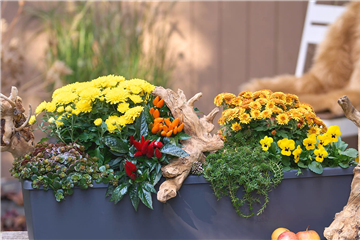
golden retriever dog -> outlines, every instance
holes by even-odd
[[[312,105],[317,112],[329,110],[333,115],[337,116],[344,115],[341,107],[337,104],[337,100],[346,94],[352,102],[355,108],[360,109],[360,1],[352,1],[347,7],[345,11],[329,28],[324,41],[318,45],[311,69],[300,77],[289,75],[283,75],[272,78],[254,79],[247,83],[241,86],[241,90],[246,90],[255,91],[263,89],[269,89],[273,91],[278,91],[295,94],[299,96],[300,101]]]

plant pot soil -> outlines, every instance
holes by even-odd
[[[132,206],[128,196],[125,196],[116,206],[105,197],[107,184],[95,184],[93,188],[85,190],[75,189],[73,196],[67,196],[65,201],[59,203],[55,201],[54,196],[51,190],[47,191],[32,189],[30,180],[22,182],[26,217],[29,235],[29,239],[165,239],[269,239],[273,230],[279,227],[284,227],[296,232],[305,230],[307,226],[316,231],[324,239],[323,234],[324,228],[330,225],[334,218],[335,213],[339,212],[346,205],[350,191],[350,187],[353,175],[353,167],[348,169],[334,168],[325,168],[322,176],[304,170],[302,175],[296,176],[296,171],[285,172],[283,182],[275,189],[269,193],[270,202],[262,215],[246,219],[237,215],[228,197],[217,200],[209,183],[201,176],[190,175],[185,181],[176,198],[170,200],[164,204],[156,200],[157,195],[153,194],[153,203],[154,210],[149,209],[140,203],[137,213]]]

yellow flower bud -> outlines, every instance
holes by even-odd
[[[99,118],[95,120],[94,123],[97,127],[98,126],[102,124],[102,120],[103,119]]]
[[[35,123],[36,121],[36,119],[34,115],[32,115],[29,121],[30,126],[31,125]]]
[[[61,107],[57,108],[57,112],[60,113],[64,112],[64,107],[63,106],[59,106]]]
[[[52,123],[51,124],[55,122],[55,120],[52,116],[48,121],[48,123]]]
[[[71,106],[67,106],[65,109],[66,112],[72,112],[72,110],[73,110]]]

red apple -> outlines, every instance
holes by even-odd
[[[284,228],[280,227],[280,228],[275,229],[272,234],[271,236],[271,240],[277,240],[279,235],[284,232],[287,231],[291,231],[288,229]]]
[[[297,236],[294,232],[288,231],[284,231],[286,232],[281,233],[277,239],[278,240],[299,240]]]
[[[316,231],[312,230],[308,230],[309,226],[306,230],[307,231],[302,231],[297,233],[296,236],[297,236],[299,240],[320,240],[320,236],[318,235]]]

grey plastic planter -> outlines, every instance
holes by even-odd
[[[273,230],[279,227],[285,227],[295,232],[305,230],[308,225],[322,236],[323,231],[332,221],[336,212],[340,212],[347,201],[350,191],[350,185],[353,177],[352,168],[346,169],[336,168],[334,169],[325,169],[321,176],[305,171],[303,175],[296,176],[295,171],[285,172],[283,182],[269,194],[270,202],[264,213],[258,217],[246,219],[239,217],[231,205],[229,198],[225,197],[218,201],[215,197],[209,183],[201,176],[189,176],[180,191],[177,197],[164,204],[157,201],[153,194],[154,211],[141,204],[137,212],[135,212],[127,195],[116,205],[104,198],[107,185],[99,184],[88,190],[75,189],[73,195],[67,197],[65,202],[57,203],[51,191],[33,190],[30,181],[23,182],[23,191],[29,239],[165,239],[269,239]]]

